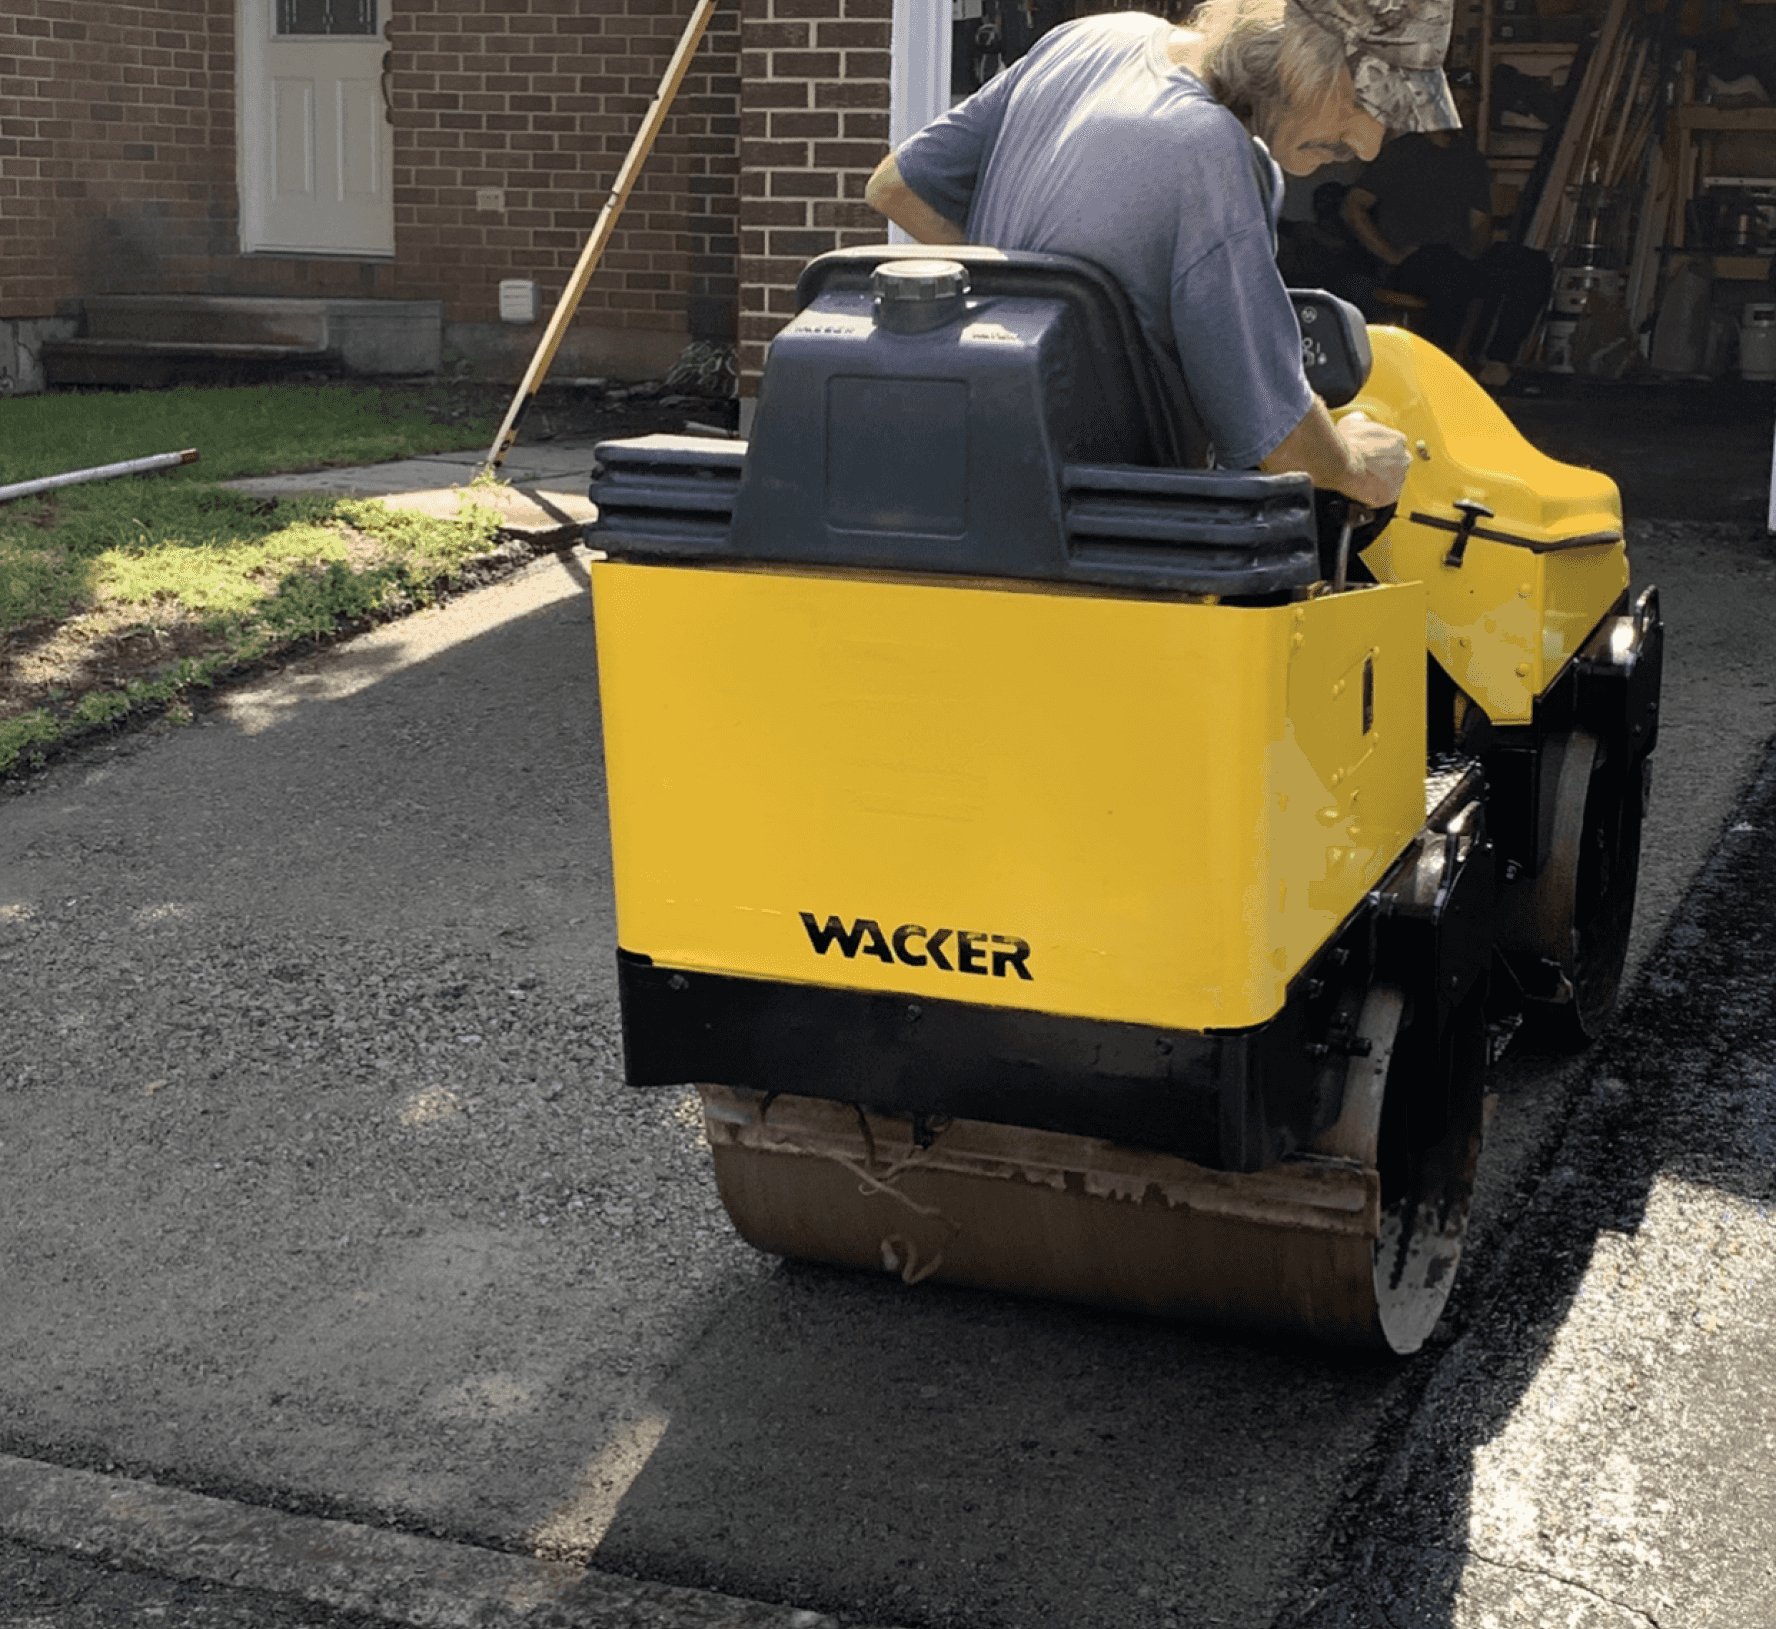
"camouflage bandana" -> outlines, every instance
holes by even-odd
[[[1343,42],[1359,106],[1394,132],[1429,131],[1460,128],[1460,122],[1442,66],[1451,33],[1453,0],[1290,0],[1295,10]]]

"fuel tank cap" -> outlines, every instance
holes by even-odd
[[[891,261],[875,267],[870,278],[875,301],[875,319],[878,326],[897,332],[922,332],[939,326],[962,313],[970,286],[967,270],[958,262],[937,258],[910,258]]]

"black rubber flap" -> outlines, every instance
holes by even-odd
[[[588,542],[617,559],[632,554],[653,557],[701,557],[728,553],[730,522],[747,444],[702,437],[657,434],[598,444],[589,494],[599,513],[587,529]]]
[[[657,435],[602,444],[590,495],[600,511],[587,539],[616,558],[694,559],[1098,584],[1128,590],[1254,599],[1308,586],[1320,577],[1312,493],[1307,477],[1193,470],[1165,456],[1174,432],[1165,409],[1180,393],[1162,389],[1125,296],[1097,266],[1064,258],[957,249],[970,292],[939,303],[937,324],[902,333],[883,326],[873,284],[907,259],[882,246],[825,255],[805,271],[797,298],[808,303],[770,347],[750,443]],[[1335,304],[1315,311],[1309,326],[1350,339]],[[1351,380],[1361,373],[1361,357],[1343,356]]]
[[[1312,485],[1304,474],[1267,475],[1070,464],[1063,472],[1064,518],[1071,577],[1110,584],[1169,587],[1183,592],[1249,597],[1310,585],[1319,577]]]

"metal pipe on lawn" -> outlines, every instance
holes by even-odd
[[[82,469],[0,487],[0,503],[68,486],[167,469],[193,463],[199,459],[199,451],[193,448]]]
[[[613,232],[618,218],[674,100],[696,48],[715,9],[716,0],[699,0],[674,52],[651,105],[616,178],[613,187],[493,443],[481,474],[496,473],[516,439],[524,413],[537,393],[587,285]]]

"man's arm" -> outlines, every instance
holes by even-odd
[[[927,244],[962,244],[965,240],[963,229],[928,205],[902,180],[894,154],[890,153],[877,167],[867,184],[866,202],[908,233],[915,241]]]
[[[1305,471],[1316,487],[1339,491],[1367,508],[1378,509],[1397,501],[1412,459],[1403,435],[1355,411],[1334,423],[1323,402],[1316,397],[1310,411],[1282,442],[1259,465],[1267,473]]]
[[[1341,210],[1345,223],[1364,248],[1390,266],[1399,266],[1406,257],[1381,233],[1371,214],[1378,195],[1354,184],[1347,193]]]

